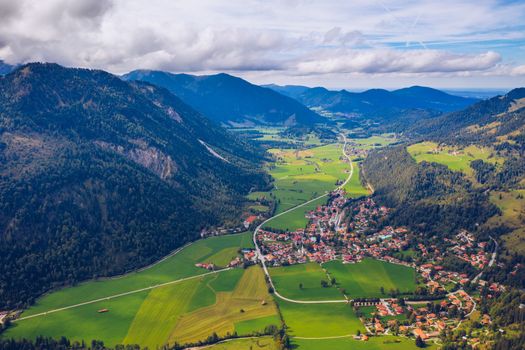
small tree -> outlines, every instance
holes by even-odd
[[[415,345],[420,348],[424,348],[426,345],[423,339],[419,336],[418,335],[415,341]]]

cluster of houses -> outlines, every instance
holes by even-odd
[[[446,242],[453,246],[448,250],[459,258],[467,262],[476,268],[480,269],[484,269],[490,261],[490,254],[486,251],[487,247],[487,242],[476,242],[474,235],[464,230],[457,234],[453,239],[445,239]]]
[[[392,254],[408,247],[409,243],[406,238],[407,229],[388,226],[378,232],[370,233],[370,221],[377,221],[388,213],[388,208],[378,206],[371,197],[361,201],[353,208],[356,212],[348,223],[343,221],[348,200],[341,189],[331,193],[331,202],[327,205],[319,206],[305,215],[310,221],[305,229],[301,228],[290,232],[273,232],[269,230],[259,230],[256,238],[260,246],[265,260],[269,266],[279,266],[302,263],[309,261],[321,263],[340,258],[345,263],[357,263],[367,256],[386,261],[406,265],[411,265],[392,256]],[[364,235],[365,231],[370,234]]]

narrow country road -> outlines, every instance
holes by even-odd
[[[262,254],[256,238],[258,231],[269,221],[306,205],[329,195],[328,192],[315,198],[293,207],[285,211],[267,219],[257,226],[257,227],[254,231],[253,240],[256,250],[256,254],[261,262],[264,272],[271,286],[274,291],[274,295],[283,300],[294,303],[305,304],[318,304],[341,303],[347,303],[351,301],[347,299],[327,300],[299,300],[291,299],[281,295],[276,289],[265,262],[263,253]],[[350,173],[343,183],[335,188],[335,190],[343,188],[349,182],[353,175],[354,168],[350,157],[346,152],[347,139],[345,135],[341,134],[344,142],[342,153],[350,163]]]

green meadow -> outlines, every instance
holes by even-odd
[[[462,172],[470,176],[473,174],[473,170],[470,166],[471,161],[479,159],[494,164],[501,164],[503,160],[497,156],[495,156],[492,149],[485,147],[481,147],[472,145],[464,148],[458,148],[450,146],[439,145],[433,142],[421,142],[407,147],[407,150],[417,162],[427,161],[442,164],[448,167],[450,170]]]
[[[310,339],[306,340],[302,339],[293,339],[293,345],[297,347],[300,350],[316,350],[320,349],[341,350],[345,350],[349,349],[356,350],[414,350],[419,349],[415,344],[415,340],[404,337],[386,336],[382,336],[380,337],[370,337],[368,341],[355,340],[351,337],[334,339],[322,339],[314,340]],[[434,344],[427,344],[426,349],[433,349],[437,348]]]
[[[416,287],[415,278],[415,270],[409,267],[385,262],[369,258],[366,258],[362,261],[355,264],[344,264],[340,261],[331,261],[323,264],[331,276],[335,278],[338,286],[345,290],[346,294],[349,298],[370,297],[385,297],[381,292],[381,286],[387,295],[391,289],[398,290],[403,293],[407,292],[410,293],[414,291]]]
[[[311,262],[310,263],[291,265],[292,266],[270,268],[269,271],[277,291],[283,296],[291,299],[300,300],[343,300],[344,298],[338,289],[333,286],[325,287],[321,287],[321,281],[323,280],[328,282],[328,278],[325,272],[319,264]]]
[[[244,234],[215,237],[198,241],[153,267],[118,278],[84,283],[78,286],[66,288],[42,297],[35,305],[24,312],[22,317],[91,300],[105,297],[191,276],[195,278],[144,291],[99,301],[94,303],[18,321],[3,334],[1,338],[34,338],[40,335],[55,337],[65,336],[73,340],[83,340],[100,339],[110,346],[121,343],[134,344],[155,348],[167,343],[203,340],[214,332],[220,335],[232,333],[237,329],[246,334],[262,330],[270,324],[280,324],[276,307],[267,291],[262,270],[258,265],[245,270],[235,269],[204,276],[197,276],[208,271],[194,266],[196,262],[212,262],[224,264],[240,247],[252,247],[251,233]],[[206,323],[208,327],[200,328],[198,332],[194,327]],[[109,309],[99,314],[99,309]]]
[[[270,194],[277,201],[276,214],[277,214],[328,192],[336,188],[338,183],[347,179],[351,166],[343,161],[342,144],[337,143],[301,150],[270,150],[276,160],[268,169],[274,181],[274,188]],[[303,227],[307,224],[307,219],[303,216],[306,212],[326,203],[326,198],[320,198],[319,200],[299,208],[268,222],[267,226],[275,229],[292,230]],[[352,178],[344,188],[350,196],[355,197],[369,194],[367,190],[360,183],[358,164],[353,162],[354,170]],[[262,193],[251,194],[252,198],[256,198]]]
[[[273,338],[274,337],[266,336],[264,337],[251,338],[243,339],[237,339],[226,341],[209,347],[206,349],[213,350],[259,350],[257,349],[266,350],[278,350],[279,348]]]
[[[489,219],[486,225],[491,226],[498,226],[504,224],[513,229],[513,231],[503,236],[506,247],[511,251],[522,255],[525,251],[525,189],[520,190],[514,190],[506,192],[500,191],[492,191],[490,195],[491,202],[498,206],[501,211],[502,215],[496,215]]]
[[[306,337],[310,338],[319,337],[324,337],[343,336],[351,334],[356,334],[357,331],[365,332],[365,328],[349,304],[345,303],[305,304],[300,304],[288,302],[278,299],[279,307],[287,327],[287,332],[290,337]]]

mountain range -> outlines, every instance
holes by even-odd
[[[260,151],[240,140],[206,118],[165,89],[143,82],[127,82],[104,71],[66,68],[58,65],[34,63],[21,66],[0,79],[0,260],[2,275],[0,282],[0,309],[18,307],[51,288],[93,277],[116,274],[148,264],[187,242],[195,239],[204,227],[239,222],[245,194],[251,189],[267,186],[267,178],[258,167],[263,157]]]
[[[290,86],[264,85],[266,87],[293,98],[308,107],[321,109],[338,115],[370,118],[376,121],[389,121],[396,118],[403,118],[407,111],[420,110],[430,112],[426,114],[434,115],[462,109],[478,101],[478,99],[461,97],[448,94],[442,91],[426,87],[416,86],[390,91],[382,89],[372,89],[361,92],[350,92],[346,90],[332,91],[322,87],[309,88],[302,86]]]
[[[237,127],[242,126],[269,125],[289,126],[300,125],[312,125],[316,123],[326,123],[326,119],[306,107],[294,99],[267,88],[252,84],[240,78],[223,73],[214,75],[199,76],[184,74],[174,74],[160,71],[136,70],[124,75],[123,79],[128,81],[139,80],[148,82],[167,89],[188,104],[209,118],[224,125]]]

